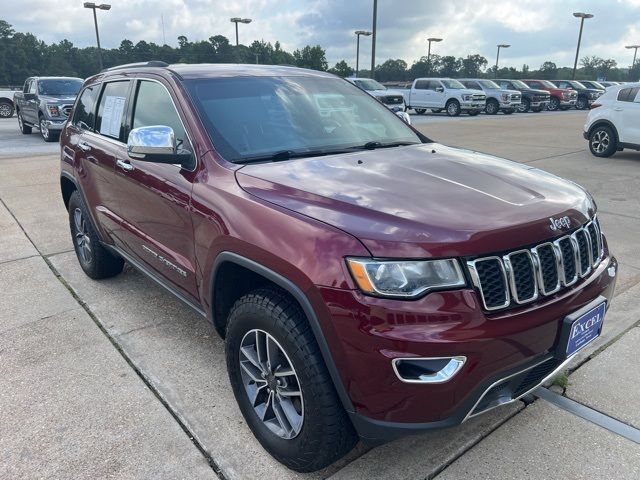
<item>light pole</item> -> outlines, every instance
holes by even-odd
[[[593,18],[593,14],[584,13],[578,12],[574,12],[573,16],[581,19],[580,26],[578,41],[576,53],[573,70],[572,76],[572,80],[575,80],[575,75],[576,73],[579,54],[581,43],[581,39],[583,30],[584,20],[587,19]]]
[[[377,0],[373,0],[373,10],[372,33],[372,39],[371,62],[371,78],[375,80],[375,56],[376,42],[377,20]]]
[[[637,52],[640,47],[640,45],[630,45],[632,46],[627,46],[624,48],[629,49],[634,49],[634,56],[632,65],[632,69],[635,67],[637,55]]]
[[[372,34],[373,33],[369,31],[360,30],[356,31],[355,32],[357,38],[357,43],[356,62],[355,77],[357,78],[358,77],[359,65],[359,49],[360,37],[361,35],[366,36],[371,36]]]
[[[428,52],[427,59],[428,73],[430,76],[431,70],[430,58],[431,48],[431,43],[434,42],[440,42],[444,39],[432,37],[427,39],[428,43]]]
[[[247,24],[251,23],[252,19],[247,18],[243,18],[235,17],[230,19],[231,23],[235,23],[236,45],[237,46],[239,45],[238,32],[238,23],[242,23]]]
[[[508,48],[512,45],[506,44],[500,44],[498,45],[497,46],[497,53],[495,69],[495,78],[498,78],[498,67],[499,63],[500,49],[503,48]]]
[[[93,11],[94,22],[96,34],[99,62],[100,70],[104,69],[103,68],[103,63],[100,43],[99,32],[98,28],[96,10],[98,9],[106,11],[111,9],[111,5],[107,4],[103,4],[97,5],[92,2],[86,2],[83,4],[84,8],[92,9]]]

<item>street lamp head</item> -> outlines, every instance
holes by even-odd
[[[500,44],[496,46],[499,48],[508,48],[512,45],[508,44]]]
[[[93,2],[84,2],[83,6],[85,7],[83,8],[96,8],[96,4]]]
[[[573,15],[574,17],[579,18],[589,19],[594,17],[594,15],[593,14],[578,12],[573,13]]]
[[[104,10],[109,10],[111,9],[111,5],[109,4],[102,4],[96,7],[99,9]]]
[[[236,23],[244,23],[246,24],[251,23],[252,19],[246,18],[234,17],[230,19],[231,22]]]
[[[629,46],[624,47],[627,49],[640,49],[640,45],[631,45]]]
[[[241,23],[248,24],[252,22],[252,19],[246,18],[242,19],[241,18]]]
[[[359,30],[357,31],[355,31],[356,36],[357,35],[370,36],[372,35],[372,32],[371,31]]]
[[[433,38],[428,38],[427,41],[430,42],[440,42],[444,39],[440,38],[436,38],[432,37]]]

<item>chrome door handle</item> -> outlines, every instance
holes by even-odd
[[[621,107],[614,107],[614,111],[623,111],[623,108]]]
[[[134,166],[125,160],[117,159],[116,163],[118,167],[119,167],[128,172],[134,170]]]
[[[78,147],[85,152],[91,150],[91,146],[86,142],[84,141],[82,141],[78,143]]]

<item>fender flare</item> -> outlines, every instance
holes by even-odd
[[[60,174],[60,179],[64,178],[72,182],[75,186],[76,191],[80,192],[82,199],[86,206],[97,234],[100,242],[108,246],[109,244],[105,242],[100,230],[97,226],[98,224],[95,217],[94,213],[87,200],[82,189],[74,176],[67,172],[63,170]]]
[[[599,119],[601,120],[596,120],[589,128],[588,132],[588,136],[590,137],[593,130],[598,127],[602,125],[606,125],[607,127],[611,128],[615,136],[616,143],[619,143],[619,135],[617,130],[615,126],[611,121],[604,119]]]
[[[223,263],[228,262],[234,263],[266,278],[288,293],[298,302],[307,318],[334,386],[344,408],[350,414],[354,413],[355,409],[343,383],[318,319],[317,315],[311,303],[305,293],[295,284],[284,276],[250,259],[229,251],[223,251],[215,259],[212,270],[209,289],[209,298],[213,299],[215,279],[219,268]]]

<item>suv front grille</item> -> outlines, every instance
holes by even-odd
[[[387,104],[391,105],[402,104],[403,102],[403,97],[399,95],[395,96],[387,96],[381,97],[382,101],[383,104]]]
[[[467,266],[474,285],[478,289],[485,310],[493,311],[531,302],[541,297],[548,296],[574,284],[581,278],[586,276],[602,261],[603,251],[602,233],[596,218],[571,234],[559,238],[554,241],[542,243],[530,248],[508,252],[500,256],[488,256],[467,261]]]

